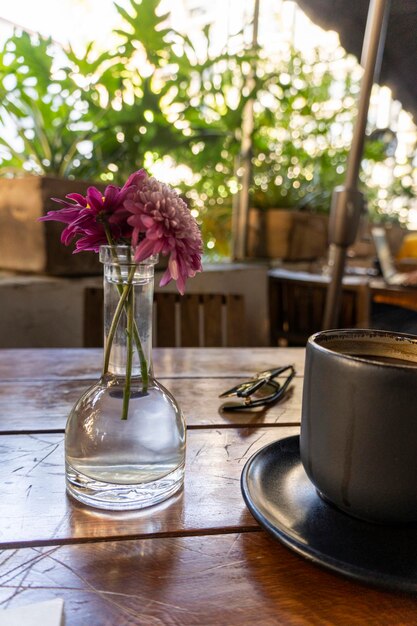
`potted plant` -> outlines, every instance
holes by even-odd
[[[288,44],[288,53],[277,59],[266,58],[262,50],[247,50],[237,36],[229,47],[239,51],[232,54],[226,51],[214,54],[209,47],[210,31],[208,27],[204,32],[207,42],[205,55],[198,54],[189,38],[183,37],[178,44],[182,52],[172,62],[177,61],[176,79],[183,91],[179,94],[184,106],[177,111],[177,121],[187,127],[191,150],[187,154],[179,153],[181,162],[188,164],[194,175],[191,186],[183,185],[184,193],[196,204],[206,240],[216,246],[218,252],[226,252],[230,237],[231,208],[239,186],[238,175],[243,111],[248,100],[255,100],[252,168],[251,209],[249,221],[249,256],[268,256],[313,258],[321,255],[327,247],[327,216],[332,188],[341,179],[346,155],[346,145],[336,147],[337,141],[331,141],[331,127],[352,112],[352,99],[346,98],[339,110],[331,106],[333,77],[330,60],[317,57],[319,70],[315,70],[314,59],[307,62],[299,51]],[[280,244],[277,249],[266,251],[263,236],[269,233],[273,241]],[[296,242],[306,229],[313,233],[309,247]],[[256,65],[252,88],[247,87],[249,74]],[[345,88],[348,93],[352,78],[349,74],[345,80]]]
[[[72,251],[56,244],[59,226],[53,223],[40,223],[36,219],[54,208],[51,198],[74,192],[85,193],[92,181],[102,189],[109,183],[119,184],[131,170],[153,162],[183,138],[182,131],[171,124],[160,103],[171,87],[170,76],[163,77],[165,39],[168,31],[160,28],[166,16],[156,15],[157,0],[146,0],[141,3],[131,0],[130,13],[117,6],[123,23],[119,31],[120,45],[110,52],[99,53],[92,42],[86,46],[85,53],[77,54],[69,47],[64,49],[48,39],[17,31],[6,43],[0,55],[0,126],[2,130],[0,144],[0,267],[7,269],[65,275],[100,273],[101,269],[95,255],[72,255]],[[142,76],[136,68],[135,57],[140,46],[148,64],[154,66],[153,74]],[[142,31],[139,13],[146,18],[146,29]],[[26,254],[22,255],[20,249],[23,242]]]
[[[277,58],[267,57],[261,49],[249,50],[239,41],[233,41],[227,48],[241,51],[233,54],[224,51],[212,53],[209,44],[209,27],[204,31],[207,41],[206,52],[198,54],[189,39],[184,37],[180,43],[182,50],[177,66],[177,80],[183,105],[177,112],[177,121],[186,126],[192,151],[180,158],[194,174],[191,186],[183,185],[184,193],[196,203],[206,240],[219,252],[227,255],[233,202],[239,189],[239,159],[243,110],[248,100],[254,100],[254,129],[252,135],[252,178],[248,236],[248,253],[250,257],[278,257],[286,259],[310,259],[325,255],[328,247],[327,226],[333,188],[343,182],[350,142],[350,132],[355,116],[355,92],[358,73],[352,64],[343,77],[336,76],[332,57],[320,48],[308,58],[290,44]],[[383,150],[384,142],[377,138],[366,143],[361,175],[370,211],[374,214],[381,212],[380,185],[372,179],[375,165],[383,161],[393,168],[396,158]],[[388,200],[393,199],[402,176],[395,176],[387,192]],[[254,71],[252,87],[248,88],[248,75]]]
[[[332,60],[322,50],[316,49],[315,56],[307,61],[303,54],[289,44],[285,58],[289,59],[287,72],[281,65],[269,85],[269,110],[260,110],[253,138],[253,182],[251,192],[251,207],[249,219],[248,255],[289,260],[312,260],[326,255],[328,246],[328,217],[333,189],[343,183],[350,144],[350,129],[355,115],[354,100],[351,96],[355,81],[354,71],[350,70],[344,77],[335,78]],[[366,142],[364,160],[367,165],[362,171],[362,178],[369,188],[370,173],[374,164],[386,158],[383,141],[379,138]]]
[[[119,184],[131,170],[145,166],[150,172],[166,158],[171,170],[180,162],[187,173],[176,180],[200,224],[206,245],[218,255],[229,255],[232,207],[239,189],[239,164],[243,112],[249,99],[254,102],[251,203],[249,226],[249,256],[318,257],[327,247],[327,218],[332,190],[343,178],[350,140],[348,131],[354,116],[354,69],[336,81],[331,60],[321,49],[308,59],[290,44],[273,59],[260,48],[248,49],[240,32],[221,50],[212,50],[209,25],[201,31],[207,46],[194,44],[192,35],[181,34],[165,27],[167,15],[158,15],[159,0],[129,0],[124,8],[115,5],[123,23],[117,31],[120,44],[111,52],[99,53],[92,42],[81,55],[68,48],[52,55],[52,41],[15,34],[0,55],[0,127],[13,122],[21,144],[17,148],[0,139],[0,176],[15,176],[27,172],[40,176],[65,177],[67,191],[71,191],[70,179]],[[37,208],[25,213],[9,198],[0,210],[0,233],[1,261],[4,268],[6,251],[14,247],[12,234],[23,233],[23,213],[26,217],[53,208],[44,204],[51,190],[41,189]],[[34,263],[39,241],[57,240],[44,230],[24,236],[37,238],[32,269],[52,271],[59,251],[45,252]],[[369,153],[364,160],[363,178],[368,190],[373,190],[372,165],[382,158]],[[281,239],[285,249],[267,251],[261,233],[270,233],[275,244]],[[373,210],[385,212],[384,201],[374,196],[369,204]],[[395,177],[388,195],[397,187],[402,175]],[[76,263],[64,263],[74,273]],[[276,229],[268,223],[273,219],[279,223]],[[21,196],[36,193],[26,189]],[[7,188],[13,181],[1,181]],[[0,186],[0,198],[7,194]]]

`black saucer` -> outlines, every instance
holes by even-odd
[[[321,499],[305,473],[300,459],[299,436],[279,440],[263,448],[250,458],[243,469],[241,484],[243,496],[249,509],[258,522],[283,543],[309,560],[342,574],[361,581],[393,589],[417,593],[417,524],[389,526],[378,525],[358,520],[338,510]]]

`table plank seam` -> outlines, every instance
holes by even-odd
[[[18,430],[0,430],[0,436],[18,435],[23,435],[28,436],[32,435],[49,434],[60,434],[65,435],[65,431],[64,427],[59,429],[42,429],[36,430],[32,429]]]
[[[34,540],[22,541],[0,542],[0,551],[6,550],[25,549],[35,547],[43,547],[102,543],[132,541],[167,538],[180,538],[193,537],[216,536],[232,534],[252,533],[267,532],[260,526],[232,526],[225,528],[206,528],[191,530],[176,531],[142,534],[132,534],[96,537],[76,537],[61,539],[53,538],[46,540]]]
[[[37,377],[37,376],[19,376],[9,377],[3,376],[0,382],[0,386],[12,383],[24,383],[28,385],[35,383],[42,383],[46,385],[49,383],[59,382],[63,383],[68,382],[70,383],[76,381],[84,382],[88,385],[94,385],[100,378],[100,373],[97,371],[97,377],[85,377],[83,375],[63,376],[57,375]],[[155,379],[159,381],[166,380],[216,380],[223,381],[229,379],[249,380],[252,374],[231,373],[215,375],[210,374],[202,376],[202,375],[183,374],[173,375],[156,375]],[[294,378],[303,380],[303,374],[296,373]]]
[[[271,422],[262,424],[254,423],[238,423],[226,424],[222,423],[216,424],[208,424],[204,425],[196,424],[187,425],[187,431],[206,430],[248,429],[255,429],[257,430],[271,428],[285,428],[289,427],[293,428],[300,427],[301,422]],[[25,436],[45,434],[65,434],[65,428],[61,428],[59,429],[36,429],[14,430],[0,430],[0,436]]]

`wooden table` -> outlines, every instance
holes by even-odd
[[[299,432],[304,350],[279,348],[239,349],[159,349],[154,352],[155,373],[181,402],[188,424],[186,480],[184,491],[164,504],[140,512],[104,513],[80,505],[65,496],[62,437],[67,413],[80,392],[98,375],[101,359],[100,350],[0,350],[1,506],[0,540],[3,551],[0,560],[0,601],[3,608],[60,597],[65,601],[66,626],[262,625],[285,624],[376,624],[417,624],[417,598],[379,590],[349,580],[309,563],[276,541],[258,526],[245,506],[240,493],[240,475],[246,459],[267,443]],[[282,402],[261,414],[220,414],[219,392],[260,369],[293,362],[298,370],[291,394]]]
[[[387,285],[382,279],[375,279],[370,282],[372,300],[377,303],[387,304],[412,310],[417,312],[417,289],[414,287]]]
[[[310,335],[322,329],[327,292],[330,279],[330,275],[276,268],[268,271],[269,291],[270,339],[271,345],[277,345],[283,341],[289,345],[304,345]],[[368,276],[345,275],[343,279],[339,323],[339,328],[368,328],[373,326],[372,311],[372,303],[387,304],[417,311],[417,289],[413,287],[387,285],[381,278],[372,278]]]

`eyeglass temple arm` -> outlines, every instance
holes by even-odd
[[[219,395],[219,397],[228,397],[234,395],[236,395],[241,398],[245,398],[250,396],[263,386],[265,383],[278,376],[282,373],[290,369],[292,370],[290,381],[295,374],[295,371],[293,365],[287,365],[285,366],[281,366],[277,368],[263,372],[264,376],[254,380],[237,385]],[[286,381],[284,388],[284,391],[288,385]]]
[[[295,369],[291,364],[286,366],[282,366],[270,371],[268,376],[259,379],[259,381],[248,387],[243,390],[239,390],[237,393],[237,397],[245,398],[249,397],[254,393],[266,383],[272,381],[276,377],[288,370],[292,370],[286,380],[280,388],[280,392],[283,393],[285,391],[295,374]]]
[[[291,379],[295,374],[295,370],[293,365],[287,365],[285,366],[281,366],[273,370],[270,370],[270,374],[269,378],[274,378],[278,376],[288,370],[292,371],[290,375]]]
[[[285,366],[285,368],[280,368],[281,373],[287,370],[291,370],[281,387],[276,381],[269,381],[273,384],[276,385],[277,389],[276,393],[267,400],[259,399],[252,400],[250,397],[246,407],[244,408],[253,408],[259,406],[267,405],[275,402],[279,400],[284,394],[290,384],[296,373],[294,367],[290,365],[291,366]]]
[[[243,389],[239,389],[236,395],[239,397],[245,398],[255,393],[259,389],[266,383],[289,369],[293,370],[292,371],[291,378],[294,376],[295,372],[293,365],[287,365],[271,370],[267,371],[266,375],[254,381],[252,385],[248,385]]]
[[[239,397],[245,397],[251,394],[259,388],[265,383],[265,379],[257,379],[253,381],[248,381],[239,384],[226,391],[219,395],[220,398],[235,395]]]
[[[281,387],[280,386],[279,393],[280,397],[284,394],[289,385],[294,377],[296,372],[293,366],[288,366],[285,368],[286,370],[291,369],[290,373]]]

